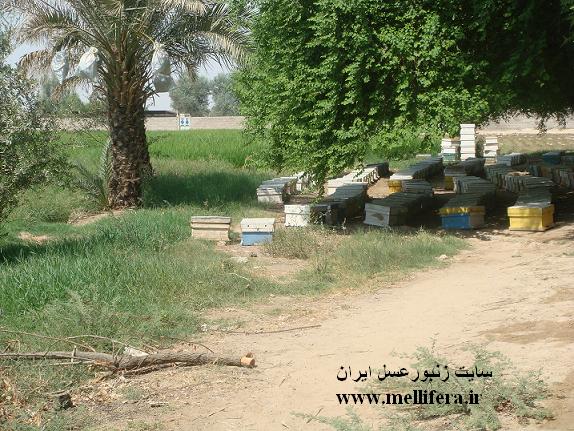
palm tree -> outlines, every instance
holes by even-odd
[[[235,25],[230,9],[226,4],[216,0],[11,0],[9,8],[21,18],[18,33],[21,41],[44,47],[24,57],[20,65],[29,70],[48,67],[55,53],[64,50],[74,62],[90,47],[98,48],[99,61],[94,88],[107,103],[107,119],[112,145],[112,173],[109,184],[111,203],[114,208],[133,207],[140,204],[142,179],[151,168],[145,129],[145,103],[156,94],[152,79],[151,63],[154,51],[160,43],[167,53],[175,71],[196,76],[199,67],[212,60],[228,65],[245,59],[248,34],[244,28]],[[82,79],[75,77],[65,80],[64,85],[79,85]]]

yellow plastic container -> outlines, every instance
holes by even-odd
[[[485,206],[469,206],[467,207],[451,207],[441,208],[439,211],[440,215],[444,215],[465,214],[485,214]]]
[[[444,179],[444,189],[447,190],[453,190],[454,188],[454,181],[453,177],[447,176],[445,176]]]
[[[551,205],[521,206],[508,207],[508,215],[510,219],[510,230],[515,231],[545,231],[554,225],[554,205],[550,204]]]

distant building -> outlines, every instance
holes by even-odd
[[[165,118],[172,117],[174,118],[178,116],[177,112],[173,111],[165,110],[146,110],[145,113],[146,118]]]

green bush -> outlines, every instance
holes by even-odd
[[[8,213],[17,203],[20,194],[34,185],[61,179],[59,173],[64,172],[65,166],[63,152],[55,143],[50,122],[44,118],[39,102],[34,93],[30,91],[34,84],[25,78],[22,74],[5,63],[5,57],[10,51],[7,37],[0,27],[0,98],[1,102],[0,107],[0,220],[4,219]]]

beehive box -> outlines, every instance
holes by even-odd
[[[390,193],[394,193],[401,192],[402,190],[402,181],[400,180],[389,180],[388,184],[389,190]]]
[[[285,227],[303,227],[308,226],[311,220],[311,205],[285,205]]]
[[[345,218],[345,214],[339,202],[324,202],[317,204],[313,205],[311,209],[311,216],[310,218],[312,223],[329,225],[332,226],[336,226],[342,224]]]
[[[258,245],[267,242],[271,242],[275,228],[275,218],[246,218],[241,221],[241,230],[242,234],[241,245],[244,246]]]
[[[193,238],[217,241],[228,241],[231,222],[231,217],[207,216],[193,216],[191,219],[192,236]]]
[[[454,188],[454,178],[451,176],[445,176],[444,179],[444,189],[447,190],[453,190]]]
[[[471,214],[485,214],[485,206],[476,205],[474,206],[452,206],[450,207],[446,206],[440,209],[439,212],[440,216],[444,215]]]
[[[389,175],[389,163],[387,162],[379,162],[377,163],[369,164],[365,167],[369,168],[373,168],[377,171],[376,172],[378,178],[384,177]]]
[[[461,230],[476,229],[482,227],[484,224],[484,213],[463,213],[461,214],[450,214],[441,216],[441,220],[443,229],[454,230]]]
[[[372,203],[367,203],[365,206],[365,217],[364,224],[374,226],[385,227],[402,225],[405,223],[408,210],[404,207],[397,206],[393,207],[377,204],[377,200]]]
[[[528,204],[528,205],[518,206],[513,206],[508,208],[508,214],[510,221],[510,230],[515,231],[545,231],[554,225],[554,204]]]
[[[271,203],[280,204],[286,201],[287,197],[284,186],[270,185],[263,185],[257,188],[257,194],[258,202],[265,203]]]
[[[545,163],[546,163],[554,165],[559,165],[561,162],[563,151],[553,151],[545,153],[541,156]]]

